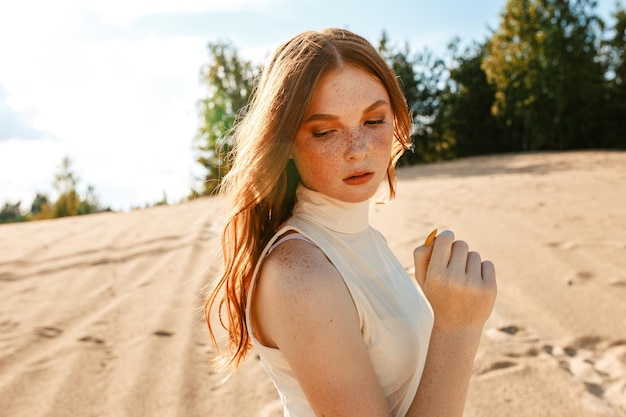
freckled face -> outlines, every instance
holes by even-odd
[[[304,186],[336,199],[347,202],[360,202],[371,198],[386,175],[387,168],[390,161],[393,138],[393,116],[388,95],[384,86],[376,77],[356,66],[346,65],[344,67],[330,71],[322,76],[317,85],[294,141],[293,158]]]

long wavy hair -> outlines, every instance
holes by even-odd
[[[367,40],[347,30],[331,28],[320,31],[307,31],[292,38],[277,49],[261,72],[261,77],[243,116],[237,123],[232,133],[234,142],[231,157],[232,167],[219,188],[220,194],[226,197],[226,217],[221,241],[223,260],[222,269],[209,292],[204,304],[204,311],[212,341],[218,352],[215,361],[219,367],[237,369],[251,346],[246,319],[247,300],[253,273],[263,249],[284,221],[290,217],[295,203],[295,192],[299,177],[296,167],[290,158],[293,142],[318,81],[323,74],[348,63],[359,67],[378,78],[387,89],[394,118],[394,139],[387,172],[388,198],[394,198],[396,175],[394,167],[403,151],[410,148],[411,120],[405,99],[395,74],[375,49]],[[217,302],[220,323],[228,333],[227,349],[221,350],[211,320],[211,314]]]

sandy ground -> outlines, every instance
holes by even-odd
[[[211,280],[210,259],[219,248],[218,199],[202,199],[186,204],[124,213],[110,213],[0,227],[0,417],[71,416],[282,416],[277,394],[253,354],[226,384],[219,383],[223,375],[214,373],[208,363],[212,351],[202,314],[203,287]],[[382,231],[403,264],[410,271],[412,251],[432,229],[449,229],[497,265],[499,296],[479,349],[467,402],[465,417],[626,416],[626,152],[573,152],[481,157],[401,169],[397,199],[391,204],[372,208],[371,223]]]

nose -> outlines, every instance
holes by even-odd
[[[347,160],[358,160],[364,158],[367,154],[369,150],[369,144],[368,139],[366,133],[362,131],[358,128],[352,128],[347,130],[346,135],[346,143],[345,156]]]

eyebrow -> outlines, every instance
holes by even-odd
[[[334,115],[326,114],[313,114],[304,120],[303,124],[308,123],[313,121],[324,120],[336,120],[340,118]],[[366,108],[363,112],[363,114],[367,113],[381,106],[389,104],[386,100],[380,99],[375,102]]]

